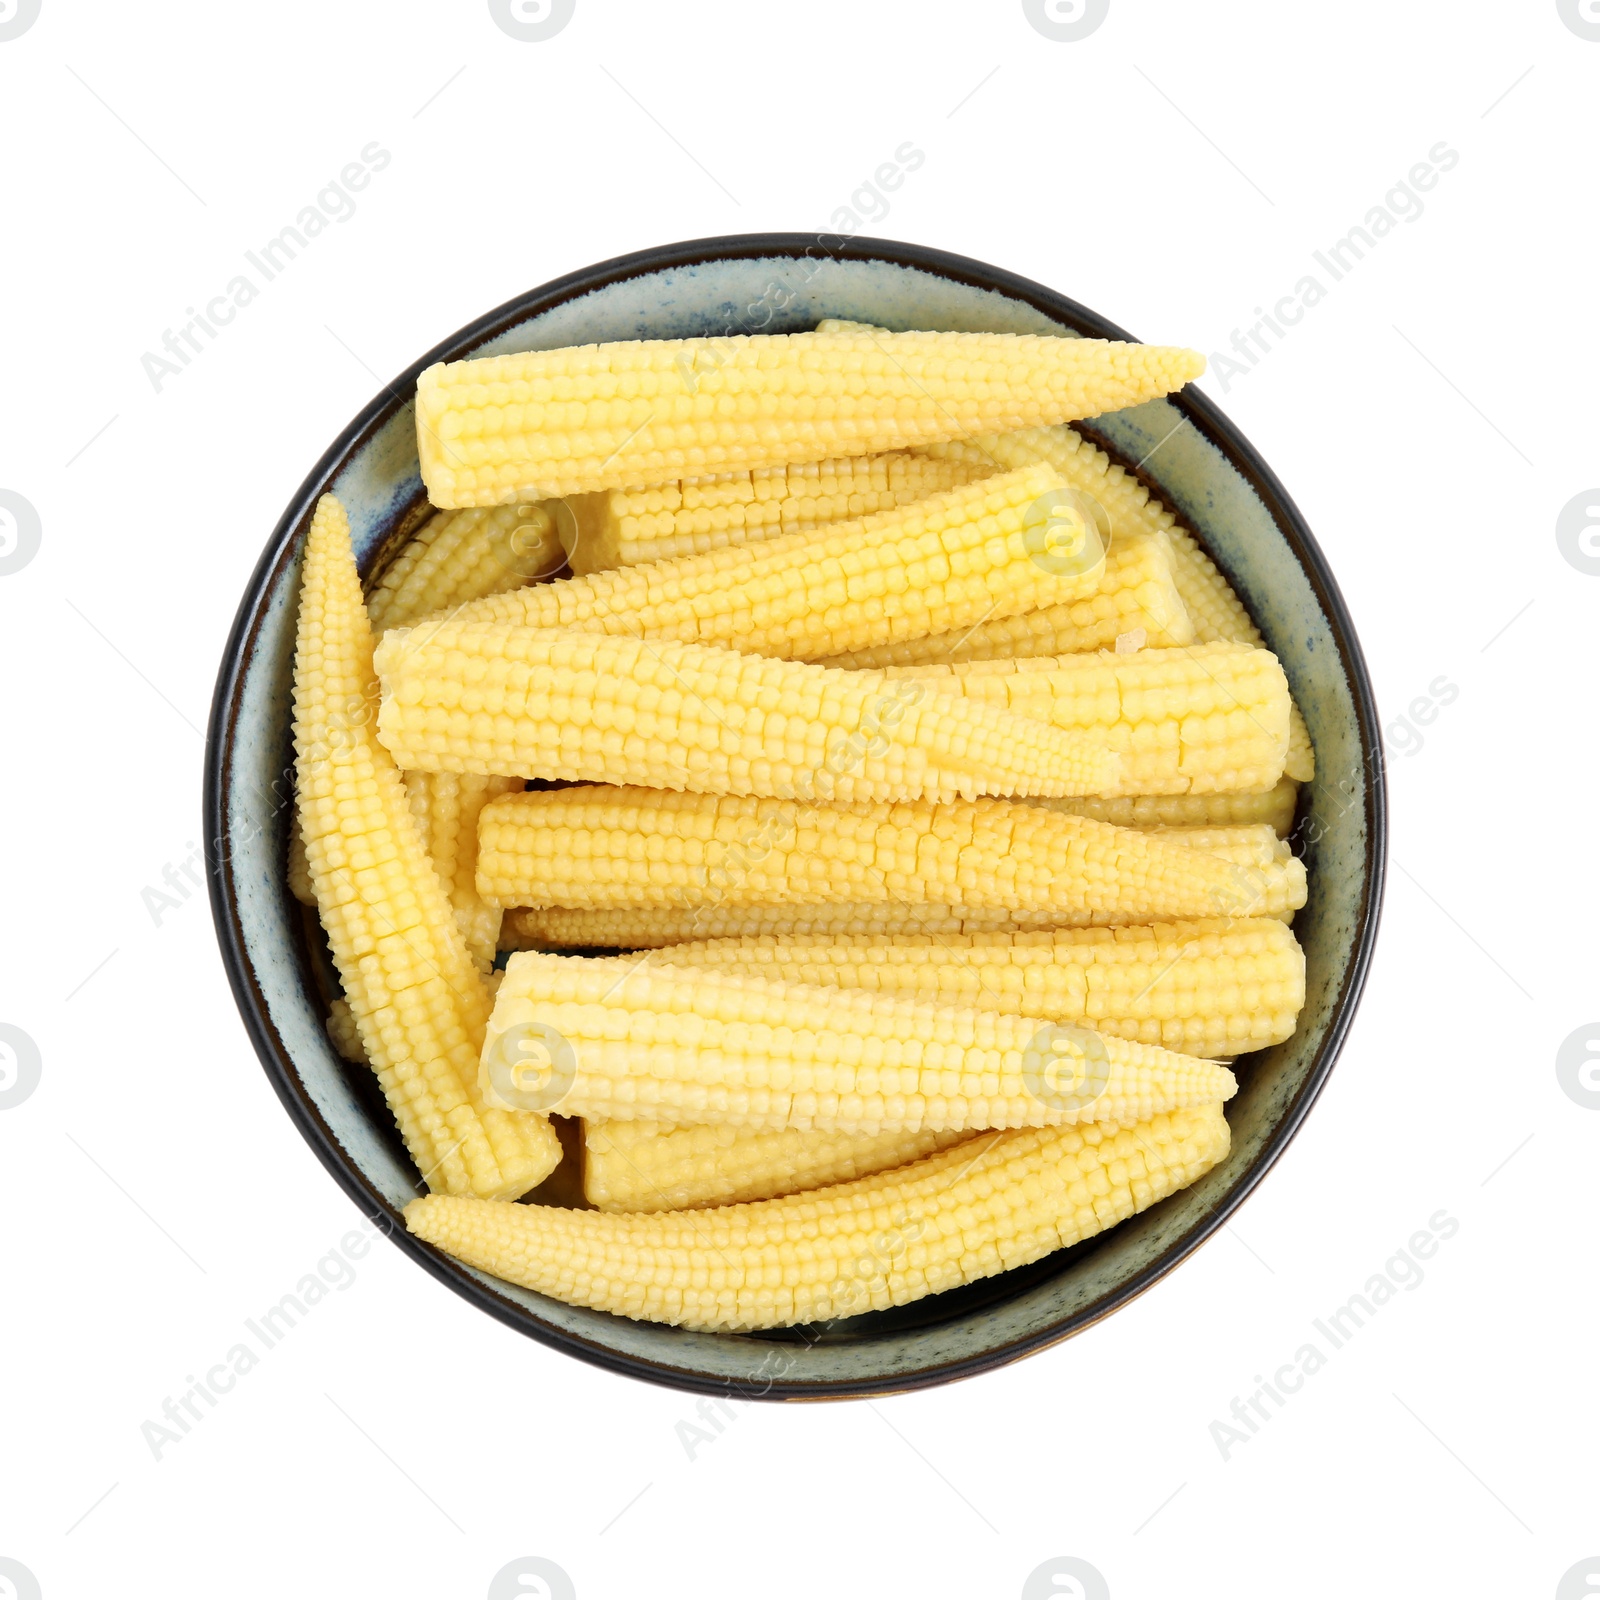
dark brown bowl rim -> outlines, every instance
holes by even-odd
[[[406,369],[359,413],[312,470],[281,517],[249,581],[227,640],[211,706],[204,771],[203,809],[211,904],[224,966],[247,1032],[275,1091],[297,1128],[338,1184],[420,1266],[463,1298],[517,1331],[605,1370],[692,1393],[725,1395],[738,1388],[727,1379],[619,1352],[552,1324],[486,1286],[452,1259],[409,1234],[399,1213],[364,1175],[321,1117],[271,1019],[244,945],[231,859],[223,847],[243,677],[275,577],[292,556],[317,500],[355,449],[412,396],[419,373],[435,362],[454,359],[523,320],[617,281],[711,261],[763,257],[883,262],[913,268],[1019,300],[1088,337],[1127,340],[1133,336],[1075,301],[1028,279],[959,255],[904,242],[798,233],[769,233],[691,240],[618,256],[520,295],[458,330]],[[1307,523],[1275,474],[1229,419],[1192,385],[1169,398],[1256,491],[1298,559],[1325,614],[1353,693],[1366,781],[1364,800],[1368,843],[1356,941],[1320,1047],[1304,1084],[1249,1166],[1218,1205],[1125,1282],[1070,1316],[1007,1344],[891,1377],[810,1381],[775,1380],[749,1398],[814,1399],[881,1395],[931,1387],[994,1369],[1068,1338],[1123,1307],[1176,1267],[1227,1222],[1287,1148],[1321,1091],[1345,1040],[1363,989],[1378,931],[1386,863],[1387,802],[1378,714],[1362,651],[1341,592]]]

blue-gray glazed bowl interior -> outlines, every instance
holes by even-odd
[[[286,823],[292,790],[291,673],[300,554],[316,497],[331,489],[346,505],[363,571],[369,573],[421,519],[412,398],[417,374],[432,361],[619,339],[806,330],[827,315],[891,327],[1129,337],[1056,292],[975,261],[896,243],[766,234],[689,242],[611,261],[519,297],[432,350],[364,411],[312,472],[270,540],[242,603],[219,676],[209,737],[205,807],[214,912],[230,980],[257,1051],[287,1110],[335,1178],[411,1257],[458,1293],[529,1336],[616,1371],[693,1390],[789,1398],[889,1393],[964,1377],[1059,1341],[1117,1309],[1169,1271],[1219,1227],[1282,1152],[1331,1069],[1359,996],[1376,929],[1383,870],[1384,802],[1376,717],[1360,649],[1336,586],[1309,531],[1272,473],[1227,420],[1195,390],[1084,423],[1084,430],[1140,475],[1201,536],[1283,663],[1314,742],[1319,777],[1303,790],[1295,838],[1310,870],[1310,898],[1294,923],[1307,957],[1308,1001],[1292,1040],[1239,1061],[1240,1091],[1227,1110],[1234,1140],[1230,1157],[1196,1184],[1103,1235],[1027,1267],[902,1308],[807,1329],[741,1336],[692,1332],[572,1307],[459,1265],[406,1233],[398,1212],[418,1191],[417,1179],[370,1074],[339,1059],[324,1030],[329,974],[313,925],[285,888]]]

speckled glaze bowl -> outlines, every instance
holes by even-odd
[[[209,730],[204,801],[214,914],[224,960],[247,1029],[285,1109],[336,1180],[425,1272],[521,1333],[613,1371],[689,1390],[791,1399],[899,1392],[972,1375],[1059,1342],[1118,1309],[1180,1263],[1227,1220],[1288,1144],[1330,1072],[1358,1001],[1379,918],[1386,816],[1376,713],[1359,645],[1336,584],[1310,531],[1272,472],[1215,406],[1194,390],[1089,422],[1083,430],[1141,476],[1202,537],[1283,663],[1314,740],[1319,778],[1303,791],[1295,841],[1310,866],[1310,900],[1294,924],[1307,956],[1308,1000],[1294,1038],[1239,1062],[1240,1092],[1229,1107],[1233,1153],[1200,1182],[1107,1233],[1031,1265],[894,1311],[761,1335],[714,1335],[637,1322],[563,1304],[471,1270],[407,1235],[398,1213],[418,1191],[416,1176],[369,1072],[341,1061],[323,1031],[331,976],[316,926],[285,888],[286,821],[292,788],[291,671],[299,564],[313,504],[328,489],[346,504],[364,573],[371,573],[418,524],[423,510],[412,403],[417,375],[433,361],[619,339],[806,330],[826,315],[909,329],[1029,332],[1115,338],[1130,336],[1059,293],[976,261],[894,242],[760,234],[694,241],[625,256],[546,285],[498,308],[427,353],[366,407],[314,468],[273,533],[244,595],[221,665]]]

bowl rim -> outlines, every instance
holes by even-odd
[[[885,1378],[773,1380],[759,1391],[686,1367],[617,1350],[555,1325],[495,1292],[457,1263],[409,1233],[401,1216],[346,1152],[312,1101],[272,1020],[245,947],[230,852],[224,848],[243,679],[274,579],[294,551],[318,498],[355,450],[413,396],[419,373],[536,315],[613,283],[719,260],[773,257],[883,262],[922,271],[1019,300],[1088,337],[1129,341],[1133,337],[1107,319],[1052,289],[1009,271],[932,247],[873,238],[785,232],[742,234],[680,241],[611,258],[515,296],[449,335],[382,388],[337,437],[295,492],[251,574],[227,637],[208,719],[202,804],[210,902],[224,967],[247,1033],[273,1088],[297,1129],[347,1196],[419,1266],[464,1299],[525,1336],[613,1373],[696,1394],[780,1400],[865,1397],[932,1387],[997,1368],[1067,1339],[1121,1309],[1164,1277],[1224,1226],[1281,1157],[1320,1094],[1343,1046],[1365,985],[1381,916],[1387,852],[1387,794],[1377,707],[1361,647],[1342,594],[1310,527],[1272,469],[1213,401],[1190,385],[1167,397],[1248,482],[1289,544],[1325,614],[1352,693],[1364,768],[1367,847],[1357,927],[1349,961],[1321,1045],[1302,1086],[1249,1166],[1216,1205],[1128,1280],[1056,1323],[1000,1345]]]

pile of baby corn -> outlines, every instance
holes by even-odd
[[[1071,338],[909,332],[825,321],[813,334],[607,344],[437,365],[417,385],[418,440],[433,515],[363,596],[344,509],[330,494],[315,509],[305,553],[295,674],[297,800],[289,883],[320,915],[344,989],[328,1025],[341,1054],[371,1064],[427,1190],[405,1213],[412,1232],[480,1271],[576,1305],[698,1329],[753,1330],[883,1310],[1029,1262],[1102,1231],[1200,1178],[1228,1153],[1229,1059],[1289,1038],[1304,998],[1304,962],[1288,921],[1306,897],[1305,872],[1284,841],[1313,753],[1281,669],[1216,567],[1170,510],[1067,423],[1172,393],[1204,366],[1190,350]],[[550,1113],[579,1120],[584,1206],[520,1203],[564,1161]]]

